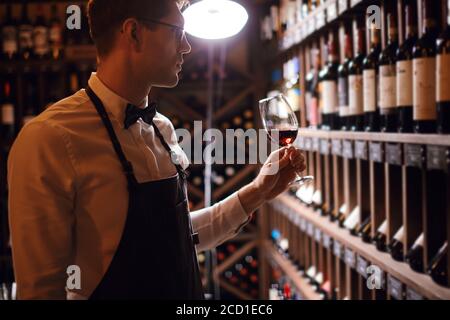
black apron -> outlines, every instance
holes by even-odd
[[[126,158],[104,107],[97,95],[89,87],[85,90],[93,103],[107,130],[115,151],[122,165],[128,181],[129,201],[128,213],[120,242],[110,265],[102,280],[89,298],[94,300],[103,299],[204,299],[200,277],[195,246],[198,242],[198,234],[194,234],[190,217],[187,198],[186,173],[180,165],[176,163],[177,175],[167,179],[143,183],[138,183],[134,175],[132,165]],[[155,124],[152,122],[155,133],[169,154],[173,153]]]

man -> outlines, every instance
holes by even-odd
[[[147,97],[152,87],[175,87],[184,57],[191,49],[183,30],[184,21],[180,9],[181,1],[169,0],[89,0],[88,10],[91,33],[98,51],[99,63],[97,73],[92,74],[88,87],[53,105],[27,125],[20,133],[11,151],[8,164],[10,216],[13,258],[20,299],[116,299],[143,298],[174,299],[203,299],[195,251],[209,249],[236,235],[256,209],[285,190],[297,173],[305,169],[303,157],[295,148],[277,150],[271,155],[254,181],[226,199],[209,208],[188,213],[184,170],[188,165],[188,159],[178,144],[173,127],[168,119],[156,111],[153,102],[148,106]],[[81,285],[67,288],[68,266],[79,266]],[[263,172],[276,164],[280,168],[277,174],[268,175]]]

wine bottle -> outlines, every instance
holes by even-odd
[[[388,40],[386,48],[383,51],[380,56],[379,63],[380,85],[380,100],[381,132],[393,132],[397,131],[396,96],[396,54],[398,47],[398,36],[396,23],[394,15],[390,13],[388,16]]]
[[[349,215],[345,220],[343,224],[343,225],[352,235],[357,236],[357,231],[359,227],[360,219],[360,211],[359,207],[355,207]]]
[[[363,120],[364,116],[363,111],[363,73],[362,66],[364,58],[364,30],[360,27],[357,26],[356,19],[354,22],[354,27],[356,35],[355,38],[357,45],[357,49],[355,58],[352,61],[349,66],[349,110],[350,114],[349,119],[352,131],[361,131],[363,128]]]
[[[397,232],[394,236],[394,237],[388,247],[390,253],[393,259],[397,261],[403,261],[404,259],[404,251],[403,247],[404,235],[404,227],[402,226]]]
[[[448,249],[448,242],[446,241],[437,254],[431,261],[430,265],[428,268],[427,272],[435,282],[443,286],[449,286],[448,279],[447,257]]]
[[[58,15],[58,6],[55,4],[53,4],[51,9],[52,11],[52,15],[50,25],[49,35],[49,39],[51,54],[52,59],[57,60],[62,57],[63,47],[63,25]]]
[[[371,218],[370,216],[366,218],[360,226],[357,232],[364,242],[369,243],[372,241],[370,233],[371,231]]]
[[[430,0],[422,0],[423,14],[423,35],[416,43],[413,49],[413,109],[414,131],[418,133],[432,133],[436,131],[436,45],[437,33],[436,22],[433,16],[433,4],[436,1]]]
[[[18,52],[18,40],[17,42],[18,35],[18,31],[17,24],[13,17],[12,12],[12,5],[8,4],[6,8],[6,14],[5,21],[1,29],[1,35],[0,39],[2,39],[2,54],[3,60],[13,60],[17,58]]]
[[[414,6],[410,3],[405,6],[406,34],[406,39],[403,44],[399,48],[397,52],[396,72],[397,92],[398,131],[401,133],[408,133],[413,131],[413,47],[417,40],[417,30],[415,21],[417,21]]]
[[[339,113],[341,126],[341,130],[351,130],[348,126],[349,95],[348,76],[348,71],[349,65],[353,57],[352,50],[351,38],[349,34],[345,34],[344,41],[345,45],[344,49],[345,53],[345,59],[339,67],[338,72],[338,87],[339,109]]]
[[[318,78],[318,71],[320,63],[320,56],[318,50],[312,50],[311,55],[311,68],[306,77],[306,90],[307,116],[310,128],[316,128],[319,124],[319,101]]]
[[[409,265],[414,271],[423,273],[424,271],[424,262],[423,264],[424,252],[423,246],[424,238],[424,234],[422,233],[417,239],[405,257],[406,262],[407,261]]]
[[[371,45],[370,51],[363,63],[363,70],[364,101],[365,131],[372,132],[379,131],[380,124],[379,121],[380,114],[378,109],[379,87],[379,75],[378,62],[381,52],[380,37],[380,33],[375,23],[372,23],[370,27]]]
[[[43,9],[43,5],[39,4],[37,8],[37,16],[35,24],[33,29],[34,47],[34,55],[38,58],[43,59],[48,57],[50,51],[49,42],[49,29],[45,19]]]
[[[373,240],[375,244],[377,249],[380,251],[385,252],[387,251],[386,242],[387,237],[386,235],[388,224],[387,220],[384,220],[384,221],[380,226],[377,231],[374,239]]]
[[[338,80],[338,69],[339,65],[337,61],[337,58],[335,42],[332,34],[330,34],[330,40],[328,46],[328,63],[322,70],[319,78],[322,86],[321,90],[323,102],[323,106],[322,129],[329,130],[335,130],[339,128],[338,119]]]
[[[439,38],[437,42],[437,77],[436,81],[437,85],[437,108],[438,132],[444,134],[450,133],[450,91],[447,86],[450,82],[450,0],[448,0],[447,9],[447,26],[445,30]]]
[[[25,2],[22,6],[22,15],[21,20],[19,26],[19,54],[21,59],[27,60],[31,58],[33,54],[33,27],[31,22],[28,17],[28,7]]]

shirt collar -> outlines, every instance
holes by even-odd
[[[107,87],[99,78],[95,72],[93,72],[88,82],[89,85],[102,102],[106,110],[113,115],[113,116],[122,126],[125,118],[125,111],[126,107],[130,102],[120,96]],[[148,103],[148,97],[146,97],[140,105],[136,106],[140,108],[145,108]]]

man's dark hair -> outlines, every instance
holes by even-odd
[[[89,22],[91,36],[97,48],[99,56],[105,56],[110,52],[114,45],[116,32],[127,18],[136,18],[159,19],[165,16],[169,13],[169,1],[175,1],[180,8],[189,2],[185,0],[98,0],[89,0],[87,11]]]

